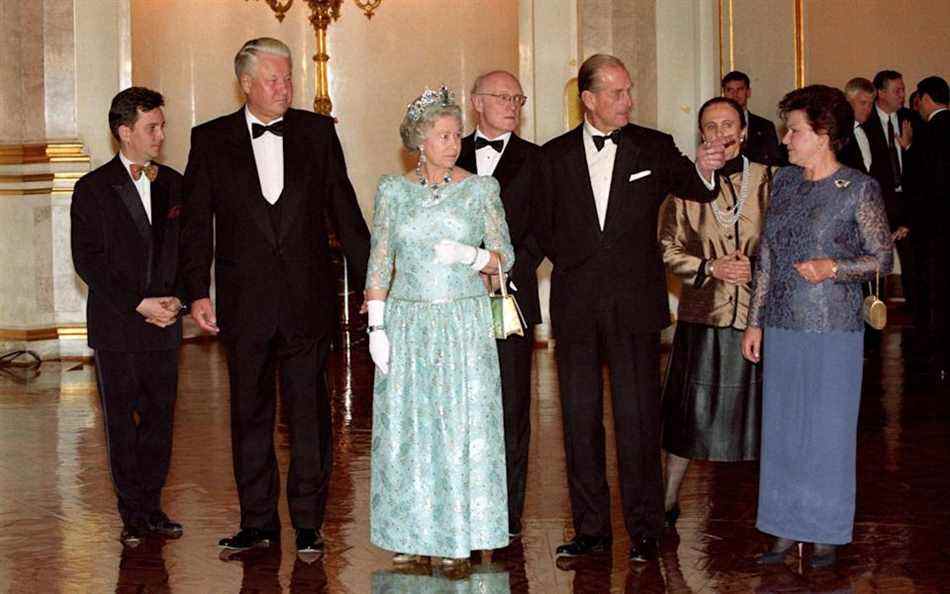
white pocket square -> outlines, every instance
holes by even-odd
[[[652,174],[652,170],[644,170],[637,173],[631,174],[627,182],[632,182],[648,176]]]

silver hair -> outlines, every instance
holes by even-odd
[[[410,105],[399,129],[400,135],[404,146],[411,151],[418,151],[426,136],[432,128],[437,120],[446,116],[455,117],[461,128],[462,122],[462,112],[460,106],[454,102],[454,98],[448,101],[436,101],[424,105],[420,104],[421,97]]]
[[[235,74],[239,80],[245,74],[252,74],[256,68],[259,54],[264,53],[292,59],[291,50],[285,43],[273,38],[263,37],[249,40],[245,43],[235,56],[234,61]]]
[[[486,79],[498,75],[506,75],[516,82],[520,87],[520,82],[514,74],[505,70],[494,70],[480,75],[476,78],[472,86],[471,91],[472,95],[478,94],[481,90]]]

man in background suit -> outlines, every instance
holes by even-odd
[[[177,539],[184,530],[161,510],[161,495],[171,459],[173,414],[177,391],[178,351],[181,339],[180,301],[176,294],[181,194],[181,174],[155,162],[164,141],[163,97],[157,92],[136,86],[117,93],[111,104],[108,124],[121,149],[111,161],[82,177],[75,186],[71,208],[71,245],[75,270],[88,286],[87,321],[89,346],[94,349],[99,391],[103,410],[110,466],[123,528],[120,539],[125,546],[136,547],[148,532]]]
[[[325,378],[325,366],[336,315],[336,280],[331,268],[326,219],[330,219],[343,246],[354,286],[362,286],[369,252],[369,234],[347,174],[343,153],[332,118],[290,108],[293,94],[290,50],[279,40],[264,38],[248,41],[235,56],[235,71],[247,101],[241,110],[195,127],[184,181],[185,191],[182,273],[192,304],[192,314],[201,329],[220,336],[226,349],[230,382],[232,455],[241,508],[240,532],[219,542],[224,549],[239,550],[269,545],[279,538],[278,495],[280,488],[274,441],[277,386],[274,375],[279,377],[280,393],[290,426],[291,458],[286,490],[298,553],[320,555],[325,550],[321,532],[332,464],[330,409]],[[215,264],[217,313],[210,303],[209,292],[211,259]]]
[[[905,97],[905,85],[901,73],[891,70],[882,70],[875,75],[873,83],[877,93],[875,104],[864,126],[873,156],[869,174],[879,182],[890,226],[900,260],[901,282],[906,302],[910,309],[916,332],[920,332],[925,324],[921,316],[921,309],[916,302],[915,288],[919,283],[915,277],[914,250],[908,238],[912,231],[910,216],[910,192],[904,192],[904,173],[905,163],[912,139],[912,127],[909,117],[909,110],[903,108]],[[915,349],[922,345],[917,341]]]
[[[915,140],[913,153],[914,161],[914,184],[918,214],[916,220],[933,222],[920,230],[927,239],[927,271],[931,289],[926,316],[932,322],[934,335],[933,348],[935,359],[934,363],[939,379],[945,380],[948,369],[948,342],[946,312],[948,304],[948,286],[945,264],[950,256],[950,244],[946,232],[942,232],[934,222],[945,222],[950,214],[950,112],[948,108],[950,93],[946,80],[938,76],[931,76],[920,81],[917,86],[920,97],[920,113],[924,122],[919,139]]]
[[[655,560],[664,517],[660,460],[660,424],[659,331],[670,323],[665,271],[657,241],[658,210],[668,194],[709,202],[718,194],[713,172],[724,164],[723,139],[698,148],[696,165],[678,151],[671,136],[629,123],[631,79],[623,62],[613,56],[597,54],[587,59],[579,70],[578,83],[586,119],[579,127],[545,144],[541,150],[534,199],[535,232],[545,255],[552,260],[551,315],[556,347],[568,479],[575,538],[557,548],[557,557],[572,557],[607,550],[611,542],[610,496],[605,471],[602,364],[606,360],[610,376],[619,478],[625,526],[631,538],[630,559],[639,562]]]
[[[777,133],[774,125],[770,120],[751,113],[748,109],[748,100],[751,95],[750,79],[746,74],[740,71],[732,71],[725,75],[721,82],[722,96],[735,100],[745,111],[747,126],[747,136],[743,148],[743,152],[750,160],[769,165],[780,165],[785,163],[781,156]]]
[[[521,535],[530,439],[531,376],[534,326],[541,322],[537,277],[537,269],[543,257],[531,230],[530,202],[532,194],[533,171],[538,149],[536,145],[520,138],[514,131],[519,125],[521,108],[526,100],[518,79],[507,71],[493,71],[478,77],[473,85],[471,102],[479,121],[476,130],[462,140],[458,165],[479,175],[491,175],[499,181],[510,237],[515,250],[515,263],[508,276],[508,290],[516,296],[526,322],[525,337],[513,335],[497,342],[502,383],[502,395],[506,450],[509,521],[509,536],[514,539]]]
[[[848,81],[844,89],[845,95],[854,112],[854,126],[850,140],[846,145],[839,156],[841,162],[866,174],[871,170],[872,156],[869,141],[863,125],[867,121],[874,104],[876,91],[871,81],[861,77],[857,77]]]

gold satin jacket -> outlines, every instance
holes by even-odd
[[[720,194],[713,203],[705,204],[681,199],[674,196],[667,198],[661,211],[658,238],[667,269],[683,281],[677,319],[717,327],[731,327],[741,330],[746,327],[752,290],[751,284],[729,285],[710,276],[706,268],[709,261],[728,255],[738,249],[752,260],[753,270],[755,266],[754,258],[762,230],[770,193],[773,168],[750,161],[746,181],[740,171],[720,181]],[[738,199],[742,183],[751,183],[750,193],[740,213],[740,218],[735,225],[723,227],[715,217],[712,204],[724,210],[732,207]]]

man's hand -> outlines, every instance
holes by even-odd
[[[214,309],[209,298],[203,298],[193,302],[191,308],[191,315],[194,320],[201,329],[213,335],[218,334],[219,329],[216,323],[216,318]]]
[[[136,311],[145,318],[146,322],[163,328],[174,323],[177,316],[177,308],[173,309],[172,299],[177,302],[178,300],[172,297],[152,297],[143,299],[137,307]]]
[[[725,139],[721,138],[716,138],[711,141],[702,143],[697,149],[696,164],[697,168],[704,179],[708,180],[712,180],[714,171],[720,169],[725,163]]]
[[[912,143],[913,135],[913,131],[911,123],[909,119],[905,119],[902,124],[901,129],[901,133],[899,138],[899,142],[902,148],[905,150],[909,149]]]
[[[904,226],[899,226],[892,234],[892,241],[897,241],[902,240],[908,236],[910,231],[908,227]]]

